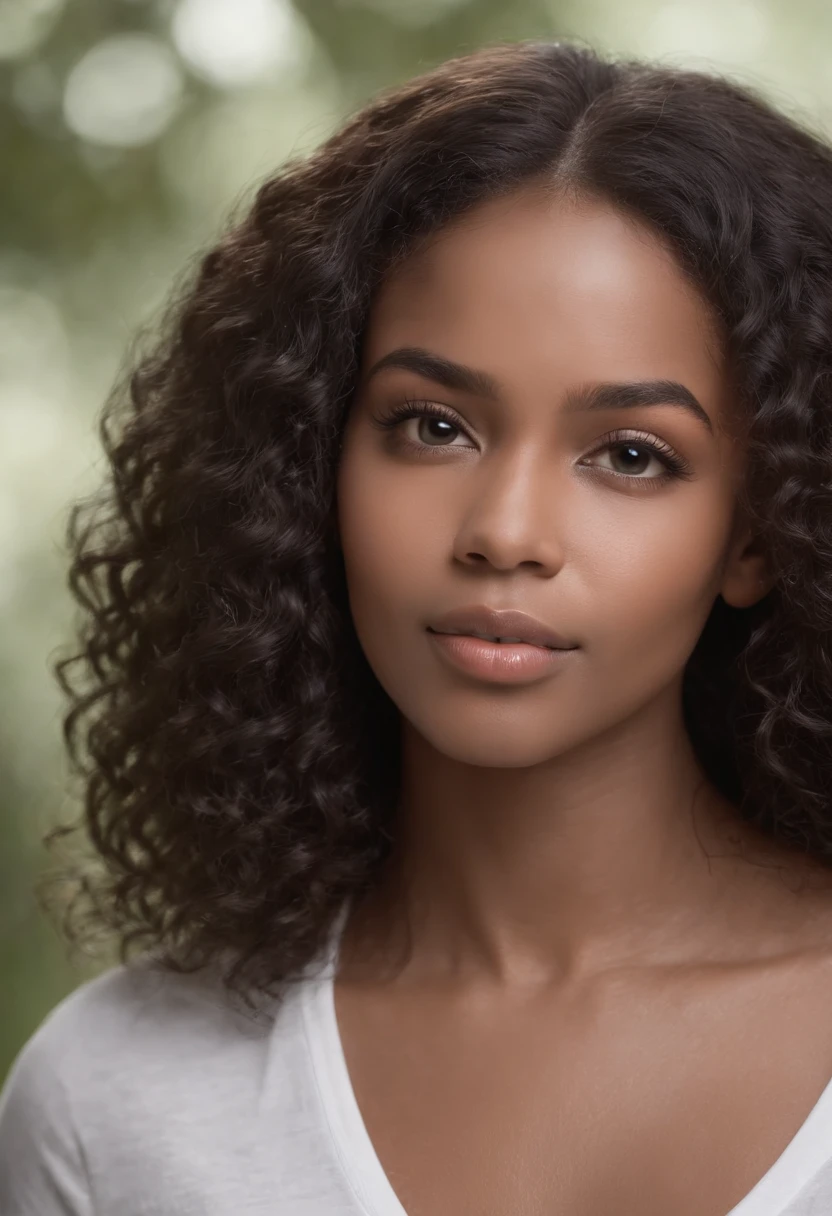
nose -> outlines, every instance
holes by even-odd
[[[454,541],[454,558],[468,566],[485,565],[505,571],[519,567],[532,567],[537,574],[549,576],[558,572],[564,561],[563,531],[564,515],[551,463],[544,468],[542,460],[529,454],[486,466],[485,461],[469,485],[469,493]]]

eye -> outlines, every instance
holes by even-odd
[[[415,435],[416,441],[431,446],[449,446],[455,437],[461,433],[460,428],[446,418],[426,413],[419,416],[415,416],[410,420],[416,422],[412,430]]]
[[[438,447],[447,447],[456,436],[465,433],[454,412],[439,403],[407,399],[391,408],[382,418],[374,420],[374,425],[386,430],[401,430],[400,442],[409,449],[418,451]],[[403,423],[415,419],[416,425],[410,429],[410,435],[406,434]]]
[[[663,482],[673,478],[684,478],[689,476],[692,470],[688,462],[663,441],[645,432],[625,431],[618,430],[607,434],[589,456],[611,453],[613,464],[620,463],[624,468],[605,468],[611,475],[631,481],[652,482]],[[657,473],[645,476],[646,471],[652,464],[658,469]]]

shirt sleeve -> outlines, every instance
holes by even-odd
[[[69,1096],[60,1068],[60,1052],[43,1025],[24,1046],[14,1062],[0,1094],[0,1213],[4,1216],[95,1216],[84,1155],[73,1121]]]

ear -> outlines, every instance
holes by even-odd
[[[772,575],[760,537],[753,534],[747,525],[740,522],[735,526],[734,535],[725,561],[720,592],[726,603],[733,607],[744,608],[752,606],[761,600],[774,586],[776,578]]]

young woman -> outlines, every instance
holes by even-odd
[[[86,614],[79,652],[59,662],[69,749],[86,782],[84,826],[99,859],[65,912],[70,941],[102,928],[117,932],[122,960],[63,1000],[23,1047],[0,1105],[0,1208],[4,1216],[554,1216],[820,1216],[832,1199],[832,150],[744,90],[712,76],[604,59],[578,46],[541,42],[500,45],[455,60],[375,100],[308,159],[291,163],[263,185],[249,214],[218,242],[105,412],[101,433],[112,471],[106,494],[71,513],[72,587]]]

